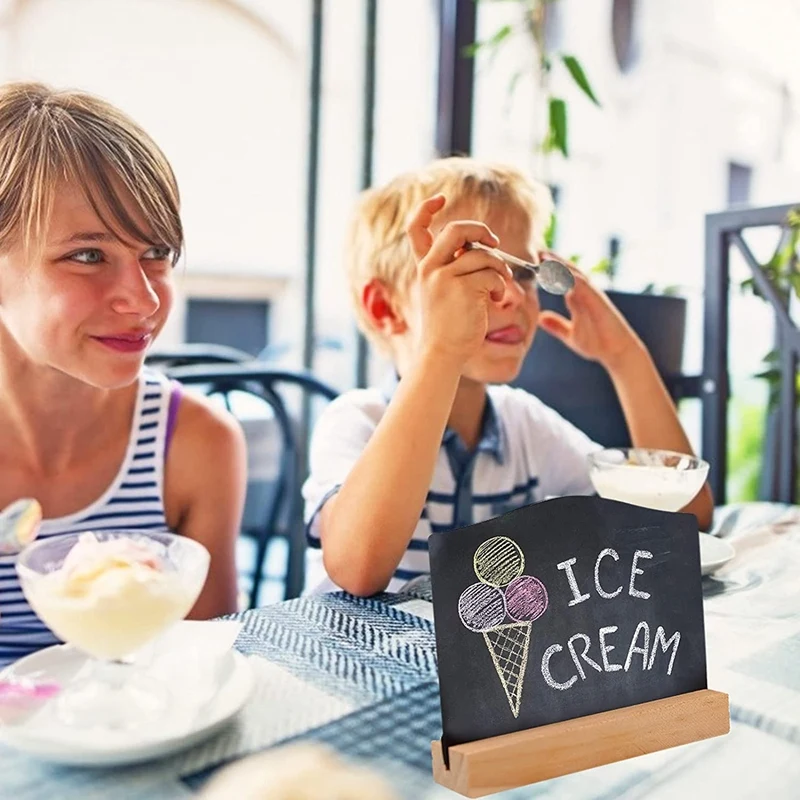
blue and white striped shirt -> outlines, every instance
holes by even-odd
[[[548,406],[526,391],[501,385],[489,387],[479,444],[471,453],[453,430],[446,430],[420,520],[387,589],[394,592],[408,580],[429,571],[428,538],[432,532],[452,530],[490,519],[514,509],[552,496],[594,494],[588,471],[588,454],[600,447]],[[309,553],[309,574],[325,575],[320,556],[319,512],[326,501],[338,491],[387,409],[393,387],[347,391],[326,407],[315,426],[310,455],[310,475],[303,488],[308,543],[318,554]],[[336,586],[329,578],[312,590],[335,590]]]
[[[112,482],[97,500],[81,510],[67,516],[43,521],[38,535],[39,539],[66,533],[105,529],[136,529],[168,531],[164,508],[164,463],[170,407],[171,383],[157,372],[144,371],[140,377],[130,438],[121,468]],[[0,556],[0,666],[30,653],[59,642],[54,635],[34,613],[24,598],[15,569],[15,556]]]

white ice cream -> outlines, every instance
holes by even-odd
[[[602,469],[592,469],[591,478],[596,491],[602,497],[662,511],[679,511],[691,502],[700,490],[705,480],[705,472],[701,470],[680,470],[669,467],[642,466],[628,464]]]
[[[91,532],[82,535],[65,560],[61,568],[41,578],[35,585],[29,599],[36,613],[63,640],[98,658],[117,659],[129,654],[142,646],[168,625],[184,617],[190,609],[196,593],[188,592],[179,573],[163,562],[156,551],[143,542],[121,537],[100,542]]]

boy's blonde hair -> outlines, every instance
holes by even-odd
[[[65,182],[81,188],[103,224],[120,238],[171,247],[176,262],[183,244],[183,232],[179,214],[179,196],[176,180],[166,157],[150,137],[131,119],[106,101],[83,92],[69,90],[59,91],[39,83],[19,82],[0,86],[0,252],[21,245],[28,255],[41,249],[47,229],[56,189]],[[127,198],[132,198],[146,229],[133,218],[125,206]]]
[[[361,291],[371,280],[376,279],[402,297],[407,291],[415,272],[415,261],[405,229],[411,216],[422,201],[438,193],[443,193],[448,201],[441,215],[448,219],[468,204],[470,217],[484,217],[492,210],[502,210],[521,214],[529,221],[531,246],[537,249],[542,247],[553,210],[552,198],[547,187],[526,177],[522,172],[508,165],[482,162],[466,157],[451,157],[437,160],[421,170],[401,175],[382,187],[369,189],[362,194],[349,231],[345,260],[353,304],[360,328],[378,346],[386,345],[371,326],[361,303]]]

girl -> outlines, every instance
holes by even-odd
[[[198,540],[211,552],[211,566],[205,588],[190,616],[204,619],[236,610],[234,547],[240,524],[245,486],[245,447],[241,430],[232,418],[142,367],[146,352],[165,324],[173,301],[173,270],[183,244],[177,184],[164,154],[143,130],[109,103],[79,91],[55,91],[40,84],[20,83],[0,87],[0,508],[21,497],[37,497],[44,512],[39,537],[90,529],[171,530]],[[0,665],[58,641],[27,605],[16,577],[13,556],[0,557]]]

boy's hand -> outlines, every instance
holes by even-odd
[[[501,301],[506,290],[506,281],[511,281],[514,275],[504,261],[480,250],[464,250],[464,244],[479,241],[491,247],[497,246],[499,240],[484,223],[472,221],[454,221],[447,223],[435,237],[430,230],[434,217],[445,205],[445,196],[437,195],[423,202],[415,213],[407,229],[411,245],[417,264],[415,284],[411,292],[418,291],[422,317],[422,341],[418,342],[419,349],[432,350],[454,360],[460,366],[479,350],[487,335],[489,303]]]
[[[540,259],[553,259],[565,264],[571,269],[575,278],[575,287],[565,295],[566,305],[570,313],[570,320],[553,311],[542,311],[539,320],[540,327],[557,338],[580,356],[600,363],[610,372],[623,362],[627,355],[642,346],[641,340],[609,299],[605,293],[593,286],[577,267],[551,252],[542,250],[539,254]]]

